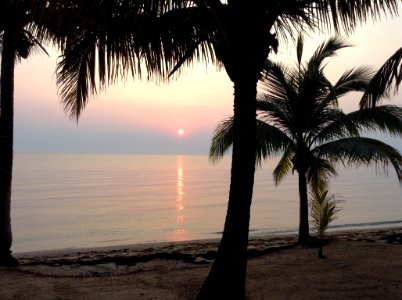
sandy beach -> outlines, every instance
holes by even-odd
[[[219,241],[214,240],[137,245],[92,249],[68,250],[25,253],[16,255],[20,262],[20,266],[13,268],[0,267],[0,299],[194,299],[214,259]],[[247,299],[402,299],[402,228],[395,228],[363,230],[343,232],[337,231],[328,234],[328,243],[324,249],[325,259],[319,259],[315,248],[299,248],[294,246],[295,236],[265,237],[250,237],[247,282]]]

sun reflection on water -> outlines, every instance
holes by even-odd
[[[177,183],[176,204],[176,208],[175,223],[180,226],[174,231],[174,236],[175,240],[180,241],[186,239],[187,231],[184,227],[185,221],[185,214],[184,197],[185,193],[184,180],[184,168],[183,170],[184,162],[184,156],[178,155],[176,159],[177,175]]]

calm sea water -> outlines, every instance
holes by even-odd
[[[13,251],[20,252],[42,250],[106,246],[165,241],[177,241],[220,237],[226,212],[230,173],[230,157],[217,164],[211,164],[206,156],[172,155],[73,155],[15,154],[12,203]],[[392,169],[387,176],[377,176],[374,169],[360,168],[339,171],[339,176],[333,181],[331,191],[344,200],[339,217],[333,224],[335,228],[402,225],[402,190]],[[264,164],[256,173],[250,231],[252,235],[296,232],[298,223],[298,207],[297,176],[290,176],[278,187],[274,186],[271,174],[277,160],[273,160]]]

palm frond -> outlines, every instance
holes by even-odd
[[[264,66],[264,76],[260,79],[259,86],[265,93],[270,95],[271,98],[275,98],[279,100],[292,99],[297,95],[293,82],[296,76],[297,72],[294,70],[285,66],[285,65],[279,63],[275,63],[269,60],[266,60]]]
[[[283,132],[289,135],[293,135],[292,127],[293,121],[292,114],[289,110],[289,106],[287,102],[282,99],[274,98],[267,94],[268,95],[259,96],[262,98],[257,99],[256,105],[258,113],[258,119],[265,122],[270,124],[278,128]]]
[[[349,113],[347,116],[351,122],[355,122],[356,125],[359,129],[359,131],[383,132],[392,136],[402,136],[402,107],[395,106],[391,105],[384,105],[378,106],[372,108],[362,109],[358,111]]]
[[[78,119],[82,110],[85,106],[87,104],[89,91],[96,95],[96,46],[97,40],[92,36],[86,35],[82,35],[80,39],[77,38],[76,44],[68,51],[66,53],[58,63],[57,68],[57,79],[56,81],[59,86],[61,97],[61,102],[63,103],[65,111],[70,113],[71,118],[75,118]]]
[[[289,148],[287,149],[286,149],[277,165],[274,170],[273,172],[274,182],[275,180],[275,185],[278,185],[286,176],[293,168],[293,164],[292,160],[295,154],[293,148]]]
[[[372,69],[368,67],[358,67],[345,71],[334,85],[334,92],[337,97],[341,97],[347,93],[352,91],[354,92],[358,91],[363,92],[365,91],[374,73]]]
[[[309,163],[309,165],[306,176],[308,182],[312,189],[313,190],[321,191],[327,189],[331,176],[336,176],[337,173],[333,165],[327,160],[317,157],[311,157]]]
[[[256,131],[256,164],[261,166],[262,160],[279,153],[292,146],[292,140],[278,128],[261,121],[262,120],[257,120]],[[209,155],[210,160],[213,162],[217,162],[220,160],[233,144],[233,116],[222,121],[217,127],[211,140]]]
[[[271,30],[275,33],[280,43],[287,43],[290,37],[293,41],[297,39],[296,33],[303,33],[314,28],[316,24],[314,19],[308,14],[304,8],[305,4],[300,2],[301,3],[296,3],[291,0],[287,1],[275,2],[275,9],[270,1],[265,1],[268,22],[272,22],[272,19],[275,19]]]
[[[256,150],[257,148],[256,159],[257,165],[261,165],[263,159],[266,159],[287,149],[293,147],[293,142],[285,133],[275,126],[270,125],[260,120],[257,120],[257,131],[256,135],[257,141]]]
[[[336,55],[337,51],[338,51],[344,48],[350,47],[350,45],[346,44],[344,39],[340,37],[336,36],[332,37],[330,37],[327,41],[321,44],[315,51],[311,57],[307,64],[307,69],[314,68],[320,69],[321,66],[324,60],[333,56]]]
[[[297,91],[298,87],[297,76],[298,78],[297,70],[287,67],[281,64],[273,63],[267,60],[264,69],[265,72],[259,83],[259,86],[264,93],[257,96],[257,109],[260,113],[261,118],[267,121],[274,122],[275,125],[281,127],[283,131],[287,131],[289,133],[293,133],[292,130],[294,123],[294,116],[292,104],[296,102],[298,97]]]
[[[328,29],[333,29],[338,32],[342,29],[347,33],[351,33],[356,27],[356,26],[365,22],[370,19],[377,20],[387,15],[394,16],[398,14],[398,6],[400,2],[397,0],[353,0],[346,1],[342,0],[324,0],[308,1],[302,1],[306,6],[305,8],[309,11],[311,16],[318,26],[319,28]]]
[[[60,94],[66,110],[70,112],[72,117],[78,118],[90,95],[121,78],[129,74],[140,77],[145,71],[149,80],[168,80],[172,74],[179,76],[182,66],[190,66],[197,61],[214,63],[218,68],[221,66],[214,42],[218,39],[215,22],[206,8],[188,5],[187,1],[156,1],[95,1],[75,2],[71,4],[55,1],[41,11],[41,18],[37,17],[42,25],[47,27],[58,37],[53,40],[63,52],[62,60],[59,62],[57,74]],[[52,17],[52,13],[60,12],[59,17]],[[65,55],[74,55],[74,58],[66,58]],[[90,66],[95,66],[95,74],[92,70]],[[67,75],[68,71],[73,71],[71,75]],[[91,46],[87,45],[90,39]],[[77,82],[78,79],[85,82]]]
[[[310,193],[310,210],[311,222],[315,230],[322,240],[323,236],[328,227],[328,225],[336,219],[338,214],[341,209],[338,205],[342,202],[336,198],[333,194],[329,195],[327,190],[319,191],[321,190],[312,190]]]
[[[222,42],[222,38],[217,30],[217,24],[210,14],[205,8],[193,6],[194,7],[185,7],[178,9],[171,10],[159,16],[156,20],[152,20],[152,26],[157,25],[153,31],[152,38],[154,41],[154,46],[146,49],[152,52],[156,49],[162,49],[161,55],[155,56],[157,65],[161,65],[165,64],[166,72],[161,73],[162,76],[171,75],[179,70],[183,66],[190,66],[195,62],[210,62],[219,66],[223,50],[221,46]],[[148,67],[152,67],[155,62],[151,61]],[[148,72],[152,75],[152,73],[158,74],[159,69],[155,72]]]
[[[234,126],[233,117],[229,117],[224,120],[219,124],[214,133],[212,138],[209,153],[209,159],[213,162],[218,162],[224,155],[233,144],[233,128]]]
[[[349,114],[344,114],[341,110],[337,109],[327,110],[323,114],[324,119],[325,123],[320,124],[318,130],[314,136],[311,140],[310,145],[317,144],[321,144],[337,139],[347,137],[359,136],[359,126],[353,120]]]
[[[272,18],[272,15],[290,16],[296,19],[290,23],[298,25],[296,33],[300,31],[300,24],[310,28],[318,28],[323,31],[334,30],[339,33],[342,30],[348,34],[354,31],[357,26],[369,20],[377,20],[385,16],[397,16],[399,0],[351,0],[347,1],[343,0],[304,0],[300,1],[284,0],[274,4],[270,1],[265,2],[268,18]]]
[[[387,173],[388,164],[391,164],[395,170],[399,182],[402,183],[402,156],[398,150],[378,140],[365,137],[353,137],[341,139],[317,146],[313,151],[314,155],[320,157],[325,158],[335,163],[340,162],[346,165],[353,165],[357,166],[375,164],[377,172],[381,170],[385,173]]]
[[[358,136],[368,132],[382,132],[394,136],[401,136],[402,124],[402,108],[397,106],[387,105],[379,106],[356,111],[346,114],[339,110],[333,110],[332,115],[327,110],[325,117],[327,121],[313,139],[311,144],[316,143],[320,144],[326,142],[342,137],[349,137]]]
[[[366,91],[362,97],[360,101],[360,106],[362,109],[376,106],[382,99],[388,97],[389,92],[393,85],[395,85],[395,92],[397,91],[400,84],[402,80],[402,48],[400,48],[383,64],[372,79]]]

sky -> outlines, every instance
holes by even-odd
[[[131,78],[109,87],[91,100],[83,112],[78,122],[70,119],[60,103],[55,78],[55,70],[59,53],[54,49],[47,47],[49,54],[35,54],[17,65],[15,75],[15,126],[14,149],[16,153],[127,153],[150,154],[208,154],[210,139],[217,124],[226,117],[232,115],[233,107],[233,84],[228,78],[224,70],[217,71],[214,66],[196,65],[183,71],[181,77],[172,82],[156,84]],[[402,46],[402,17],[363,24],[351,35],[346,40],[354,46],[340,51],[338,56],[329,61],[326,70],[329,78],[333,82],[347,69],[358,66],[366,65],[378,68],[398,49]],[[294,45],[290,42],[279,45],[279,54],[270,56],[272,60],[295,63]],[[306,49],[304,59],[307,60],[314,49],[331,35],[317,32],[310,37],[305,37]],[[341,100],[341,108],[346,112],[356,110],[360,95],[356,94]],[[389,104],[402,105],[402,92],[385,102]],[[402,151],[401,140],[386,140]],[[181,135],[177,134],[179,129],[185,132]]]

